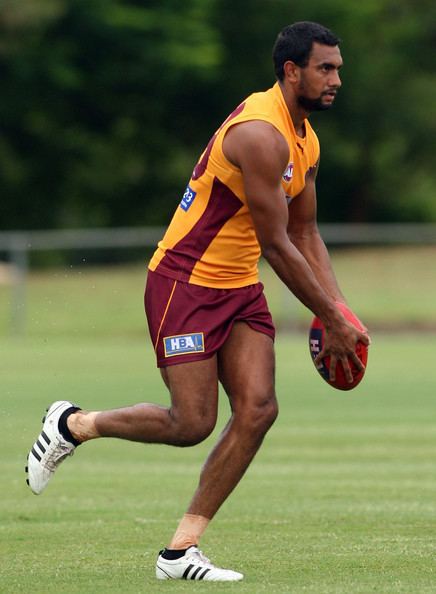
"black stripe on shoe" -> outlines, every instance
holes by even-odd
[[[36,445],[39,447],[40,451],[44,454],[46,452],[46,448],[42,445],[38,437],[38,439],[35,444]]]
[[[186,569],[181,578],[186,580],[188,575],[190,571],[194,566],[193,564],[190,564]]]
[[[201,571],[202,567],[200,565],[192,574],[190,577],[191,580],[195,580],[198,573]]]
[[[41,461],[41,457],[36,451],[34,448],[35,447],[32,447],[31,452],[34,456],[39,462]]]
[[[205,576],[210,570],[210,568],[206,568],[202,574],[198,576],[197,580],[202,580]]]
[[[42,431],[40,435],[41,435],[41,436],[45,441],[47,445],[50,445],[51,441],[44,431]]]

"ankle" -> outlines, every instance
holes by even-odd
[[[194,514],[186,513],[183,517],[168,547],[171,550],[183,550],[189,548],[189,547],[198,545],[200,539],[207,527],[210,520],[206,517]]]
[[[82,442],[100,437],[95,425],[95,419],[98,414],[98,411],[89,412],[80,410],[70,415],[67,419],[67,426],[73,436],[77,441]]]

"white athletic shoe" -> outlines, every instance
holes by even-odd
[[[172,579],[198,580],[211,581],[238,581],[243,579],[243,574],[230,570],[215,567],[203,554],[196,546],[191,546],[186,551],[184,556],[175,560],[168,560],[161,556],[164,551],[160,551],[156,565],[156,577],[161,580]]]
[[[69,401],[56,401],[47,409],[45,417],[42,419],[43,427],[41,432],[34,444],[28,455],[28,464],[25,471],[28,473],[27,483],[36,496],[42,492],[59,465],[67,457],[73,455],[76,446],[72,443],[64,439],[59,431],[58,426],[59,419],[62,413],[69,408],[73,407],[78,408]]]

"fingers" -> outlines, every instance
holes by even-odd
[[[352,362],[359,373],[365,370],[365,366],[360,359],[354,352],[347,357],[341,357],[338,359],[332,356],[330,361],[329,372],[329,379],[332,383],[336,381],[336,374],[338,362],[342,365],[345,377],[347,382],[351,384],[354,380],[352,365],[349,364]]]
[[[348,358],[344,356],[339,358],[332,356],[330,361],[329,372],[329,378],[330,382],[336,382],[336,375],[338,364],[339,363],[341,364],[344,372],[345,377],[348,383],[352,383],[354,379],[351,367]]]
[[[336,356],[332,355],[330,360],[329,373],[329,379],[331,382],[335,382],[336,378],[337,359]]]
[[[359,372],[363,371],[365,370],[365,366],[362,362],[358,355],[354,352],[349,355],[349,360],[351,360]]]
[[[324,358],[328,356],[330,357],[329,366],[329,382],[336,382],[337,368],[339,362],[342,366],[347,383],[352,383],[354,380],[352,365],[356,368],[357,372],[361,372],[365,370],[365,366],[358,356],[356,352],[350,352],[348,355],[338,356],[330,352],[330,353],[323,349],[314,360],[314,364],[318,368],[322,366]]]
[[[365,330],[365,331],[361,333],[359,339],[357,340],[361,342],[365,345],[369,347],[371,343],[371,339],[369,335],[367,330]]]
[[[318,368],[324,364],[324,360],[326,356],[329,356],[328,368],[329,374],[329,382],[336,382],[336,373],[339,360],[343,366],[345,377],[350,384],[353,380],[353,376],[348,360],[347,356],[339,357],[332,353],[328,353],[323,349],[317,356],[314,360],[315,366]]]
[[[324,366],[328,368],[329,381],[333,384],[336,380],[338,374],[338,364],[343,367],[339,372],[344,376],[346,381],[351,385],[355,380],[355,375],[365,371],[365,367],[356,351],[356,346],[359,342],[367,347],[371,344],[371,340],[367,332],[353,328],[354,332],[354,336],[348,336],[347,345],[339,342],[336,336],[330,334],[326,335],[326,340],[322,349],[314,359],[314,363],[318,370]]]
[[[323,363],[323,360],[327,354],[326,350],[327,349],[323,348],[314,359],[314,363],[317,368],[321,367]]]

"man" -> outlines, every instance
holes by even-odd
[[[160,579],[183,579],[236,581],[242,579],[242,573],[216,567],[196,548],[206,527],[246,471],[278,413],[274,385],[274,328],[257,272],[257,265],[261,252],[283,282],[327,327],[325,345],[316,362],[331,355],[330,377],[334,379],[337,362],[342,364],[349,382],[353,381],[348,358],[361,370],[362,364],[354,352],[357,341],[369,344],[369,337],[347,322],[334,303],[344,300],[335,279],[326,248],[317,230],[315,181],[319,162],[319,143],[306,117],[314,110],[329,109],[341,84],[339,73],[342,61],[337,38],[327,29],[315,23],[303,22],[286,27],[277,38],[273,53],[277,83],[268,91],[251,95],[232,113],[213,136],[195,168],[183,198],[166,233],[150,262],[145,299],[146,313],[159,367],[171,396],[171,407],[145,404],[104,412],[84,412],[70,402],[58,401],[49,408],[42,431],[28,456],[28,481],[35,494],[41,492],[61,461],[82,442],[99,437],[115,437],[134,441],[189,446],[204,440],[213,431],[217,416],[218,382],[222,384],[230,401],[232,416],[202,469],[197,490],[169,545],[158,556],[155,575]]]

